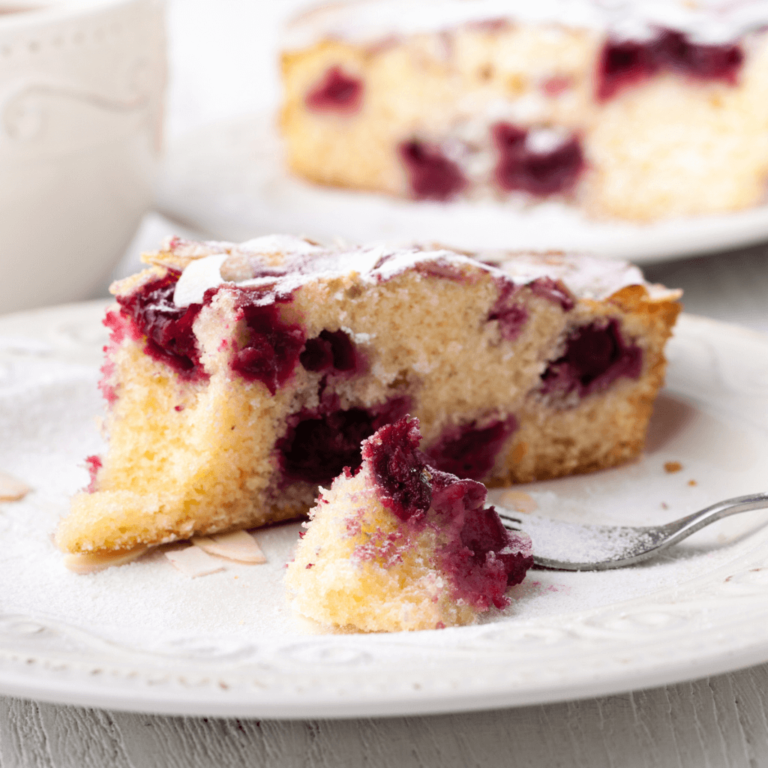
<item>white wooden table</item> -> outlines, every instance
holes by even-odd
[[[687,684],[585,701],[490,712],[429,717],[338,721],[309,721],[223,720],[141,715],[50,705],[12,699],[0,699],[0,764],[5,768],[163,768],[232,768],[260,766],[346,768],[392,766],[399,768],[467,768],[471,766],[510,766],[596,768],[619,766],[626,768],[709,768],[751,768],[768,764],[768,664],[757,668]]]
[[[0,698],[0,767],[79,768],[114,766],[123,768],[230,766],[327,766],[331,768],[393,766],[400,768],[487,766],[617,766],[642,767],[768,766],[768,664],[687,684],[584,701],[469,714],[349,721],[248,721],[128,714]],[[246,0],[172,0],[170,7],[171,50],[175,76],[170,93],[170,138],[212,119],[258,108],[274,99],[276,88],[270,80],[257,92],[252,85],[267,72],[274,72],[272,23],[295,3],[250,5]],[[649,279],[685,289],[686,310],[768,332],[768,246],[758,246],[735,253],[689,259],[645,268]],[[152,241],[167,224],[150,216],[134,246]],[[223,69],[231,80],[229,90],[218,87]],[[198,55],[204,42],[206,56]]]

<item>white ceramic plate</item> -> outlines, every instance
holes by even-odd
[[[413,203],[379,195],[322,188],[290,176],[285,170],[280,142],[270,119],[258,116],[229,121],[193,132],[170,145],[157,203],[163,213],[219,239],[241,241],[265,234],[284,232],[328,240],[339,236],[354,242],[430,240],[469,250],[486,248],[584,251],[629,259],[639,263],[659,261],[735,248],[768,239],[768,206],[733,214],[687,218],[652,224],[591,221],[563,204],[547,203],[520,209],[497,203]]]
[[[133,564],[82,577],[66,571],[49,537],[69,495],[88,481],[82,459],[102,448],[93,417],[102,409],[96,386],[104,332],[99,322],[104,305],[96,302],[0,318],[0,470],[25,480],[35,490],[23,501],[0,505],[0,693],[61,702],[134,710],[219,716],[290,717],[368,716],[453,711],[539,703],[625,691],[709,675],[768,660],[768,511],[728,519],[694,536],[660,562],[621,571],[594,573],[531,572],[508,610],[471,627],[408,634],[376,635],[330,634],[291,613],[283,591],[282,574],[297,536],[297,524],[278,526],[257,534],[270,563],[262,566],[232,565],[228,570],[194,580],[181,575],[160,552]],[[671,344],[669,384],[655,411],[645,456],[625,468],[525,487],[544,513],[572,519],[636,523],[671,519],[723,498],[766,489],[768,458],[768,336],[685,315]],[[668,460],[682,463],[680,473],[664,472]]]

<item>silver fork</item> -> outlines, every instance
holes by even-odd
[[[706,526],[725,517],[757,509],[768,507],[768,493],[757,493],[722,501],[690,515],[664,525],[644,527],[589,525],[574,524],[536,515],[521,515],[498,505],[494,505],[506,529],[528,533],[533,541],[534,564],[539,567],[573,571],[604,570],[628,566],[647,560]]]

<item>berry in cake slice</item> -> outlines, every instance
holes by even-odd
[[[361,468],[354,474],[348,469],[321,493],[287,571],[286,582],[298,611],[320,623],[366,631],[397,631],[431,629],[471,623],[481,612],[510,605],[507,589],[521,582],[532,564],[531,543],[527,535],[506,531],[493,507],[485,507],[486,490],[483,484],[437,470],[419,449],[420,438],[417,420],[406,418],[382,428],[363,443]]]
[[[611,467],[638,455],[665,366],[663,348],[679,309],[675,293],[646,284],[638,270],[621,262],[550,254],[506,256],[495,264],[441,248],[370,246],[325,248],[299,238],[272,235],[239,245],[168,240],[158,252],[145,255],[151,268],[112,287],[118,303],[107,311],[105,322],[110,331],[101,386],[107,402],[107,452],[87,460],[92,477],[88,490],[76,495],[56,534],[57,545],[67,553],[104,553],[266,524],[303,515],[312,506],[319,486],[327,487],[344,468],[360,466],[362,441],[409,413],[420,420],[424,451],[436,469],[494,484],[528,481]]]

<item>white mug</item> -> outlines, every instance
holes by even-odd
[[[0,0],[0,313],[87,298],[102,287],[152,201],[154,179],[161,151],[163,102],[166,77],[164,10],[161,0],[37,0]]]

